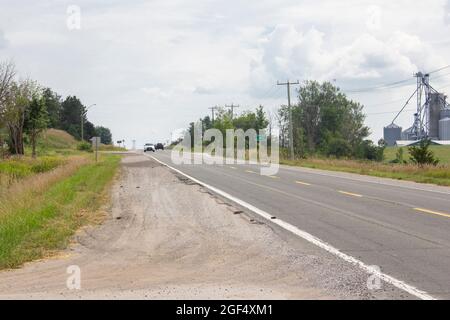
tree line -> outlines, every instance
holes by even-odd
[[[363,106],[359,103],[351,100],[335,86],[328,82],[320,83],[316,81],[305,81],[298,90],[297,99],[291,107],[292,117],[294,153],[296,158],[304,158],[310,156],[323,156],[341,158],[355,158],[382,161],[385,145],[383,140],[379,141],[377,146],[367,138],[370,133],[369,128],[364,125],[365,116],[363,112]],[[200,119],[204,129],[215,128],[221,130],[224,134],[226,129],[265,129],[271,136],[274,126],[278,128],[280,146],[284,154],[288,154],[289,138],[289,107],[284,105],[279,107],[276,113],[265,112],[263,106],[259,106],[255,111],[246,111],[234,117],[223,107],[218,109],[214,121],[208,116]],[[193,135],[194,123],[191,123],[188,130]]]
[[[36,145],[39,134],[48,128],[60,129],[66,131],[78,140],[82,140],[82,131],[81,124],[83,119],[84,127],[83,139],[88,140],[95,136],[100,136],[103,144],[112,144],[112,138],[111,131],[107,128],[100,126],[96,126],[87,119],[86,108],[76,96],[69,96],[64,99],[51,89],[40,86],[37,82],[30,79],[17,79],[16,68],[12,62],[0,62],[0,147],[2,151],[5,144],[11,154],[24,155],[24,142],[28,140],[32,148],[32,156],[36,157]]]
[[[302,158],[315,155],[340,158],[355,158],[382,161],[386,143],[381,139],[376,146],[371,140],[367,139],[370,133],[369,128],[364,125],[365,116],[363,112],[363,105],[350,99],[335,86],[329,82],[305,81],[298,90],[298,100],[292,107],[292,112],[294,152],[296,156]],[[287,147],[289,139],[289,110],[287,106],[280,106],[277,116],[280,133],[280,142],[282,146]]]
[[[262,105],[258,107],[253,111],[245,111],[236,115],[232,115],[230,111],[223,106],[216,107],[214,114],[214,119],[208,115],[198,120],[201,122],[203,132],[210,129],[217,129],[222,132],[223,137],[226,137],[226,129],[242,129],[245,131],[249,129],[255,129],[257,133],[262,129],[268,129],[269,121]],[[188,129],[188,132],[191,137],[191,145],[194,146],[194,129],[195,123],[191,122]],[[223,145],[226,146],[226,141],[223,141]]]

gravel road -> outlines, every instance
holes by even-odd
[[[100,226],[85,228],[77,234],[71,247],[55,257],[27,264],[22,269],[0,272],[0,298],[7,299],[21,298],[32,299],[236,299],[408,299],[408,295],[386,284],[382,284],[381,289],[373,290],[366,289],[369,275],[359,269],[276,227],[261,223],[250,212],[243,212],[197,185],[181,177],[147,157],[136,154],[123,156],[121,175],[113,187],[108,219]],[[81,272],[81,289],[67,289],[67,267],[77,265]]]

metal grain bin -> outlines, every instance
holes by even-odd
[[[397,140],[401,140],[401,138],[402,128],[397,125],[393,123],[391,123],[391,124],[385,127],[384,128],[384,139],[388,146],[393,146],[395,145]]]
[[[450,118],[450,109],[443,109],[445,110],[441,110],[440,115],[440,119]]]
[[[439,139],[442,140],[450,140],[450,116],[449,118],[445,118],[440,120],[439,123]]]

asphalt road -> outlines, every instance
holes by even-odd
[[[277,174],[271,177],[260,175],[258,165],[174,165],[171,160],[169,150],[150,154],[159,160],[199,180],[223,191],[279,218],[319,238],[348,255],[358,259],[366,264],[379,266],[382,272],[398,279],[437,298],[450,299],[450,188],[441,187],[348,174],[282,166]]]

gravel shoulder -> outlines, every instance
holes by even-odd
[[[0,272],[0,298],[5,299],[228,299],[406,299],[410,298],[407,294],[383,282],[380,290],[367,290],[368,274],[314,246],[276,227],[262,223],[249,212],[244,212],[201,187],[172,172],[149,158],[136,154],[128,154],[122,158],[122,175],[113,187],[108,219],[100,226],[85,228],[78,233],[71,247],[54,258],[30,263],[20,269]],[[81,273],[81,290],[69,290],[66,285],[68,267],[74,265],[79,266]]]

